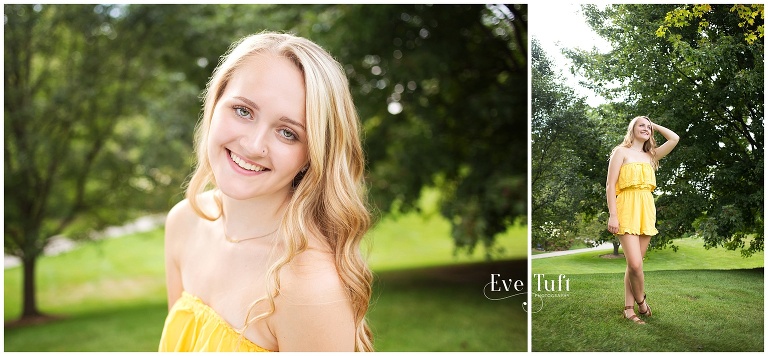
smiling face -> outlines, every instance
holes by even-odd
[[[651,138],[653,131],[651,123],[648,119],[642,118],[638,118],[635,123],[633,130],[634,138],[642,142],[646,142]]]
[[[277,195],[283,197],[290,193],[292,180],[308,162],[308,155],[305,110],[305,92],[303,75],[296,65],[287,58],[271,53],[263,53],[246,58],[233,73],[214,109],[208,139],[207,152],[216,184],[225,195],[240,200]]]

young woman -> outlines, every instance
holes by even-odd
[[[622,143],[614,148],[610,157],[606,185],[607,203],[610,215],[607,228],[609,232],[618,235],[627,264],[624,280],[625,292],[624,317],[638,324],[646,324],[634,313],[634,304],[638,303],[638,314],[651,317],[652,311],[646,300],[643,267],[643,260],[652,236],[658,233],[655,227],[656,213],[652,191],[656,188],[655,172],[658,168],[660,159],[668,155],[677,144],[679,139],[678,135],[666,128],[651,122],[648,117],[638,116],[631,121]],[[653,135],[657,130],[667,141],[658,148]]]
[[[204,112],[196,132],[197,165],[186,190],[186,199],[175,206],[167,217],[165,239],[166,270],[169,310],[160,342],[161,351],[372,351],[371,334],[365,319],[371,294],[372,275],[360,253],[360,241],[370,225],[363,183],[364,161],[356,113],[342,68],[326,51],[310,41],[287,34],[263,33],[249,36],[234,44],[214,71],[205,93]]]

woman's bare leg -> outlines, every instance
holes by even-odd
[[[639,243],[641,251],[641,260],[645,258],[651,238],[650,236],[646,235],[639,235]],[[641,314],[645,314],[648,310],[647,308],[647,304],[643,303],[643,305],[638,305],[638,310]],[[641,269],[641,273],[643,274],[643,285],[642,296],[635,301],[643,301],[645,296],[644,281],[644,273]],[[641,266],[642,269],[642,263]]]
[[[627,268],[625,272],[625,305],[634,305],[635,302],[643,300],[644,290],[643,257],[647,249],[651,237],[625,234],[619,237],[623,250],[627,264]]]
[[[633,306],[635,301],[634,299],[632,285],[630,281],[630,276],[629,267],[627,267],[625,272],[624,281],[624,285],[625,289],[624,293],[625,297],[625,301],[624,305],[627,306]]]

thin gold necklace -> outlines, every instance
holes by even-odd
[[[258,239],[269,236],[277,231],[279,227],[272,231],[266,234],[258,236],[252,237],[237,240],[229,237],[226,231],[226,218],[224,214],[222,214],[223,221],[223,230],[224,236],[227,241],[231,243],[239,243],[243,241],[255,239]]]

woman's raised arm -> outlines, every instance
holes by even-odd
[[[660,125],[653,123],[653,130],[659,132],[667,141],[663,144],[656,148],[656,160],[659,160],[664,157],[672,151],[675,147],[679,141],[679,137],[676,133],[669,129]]]

